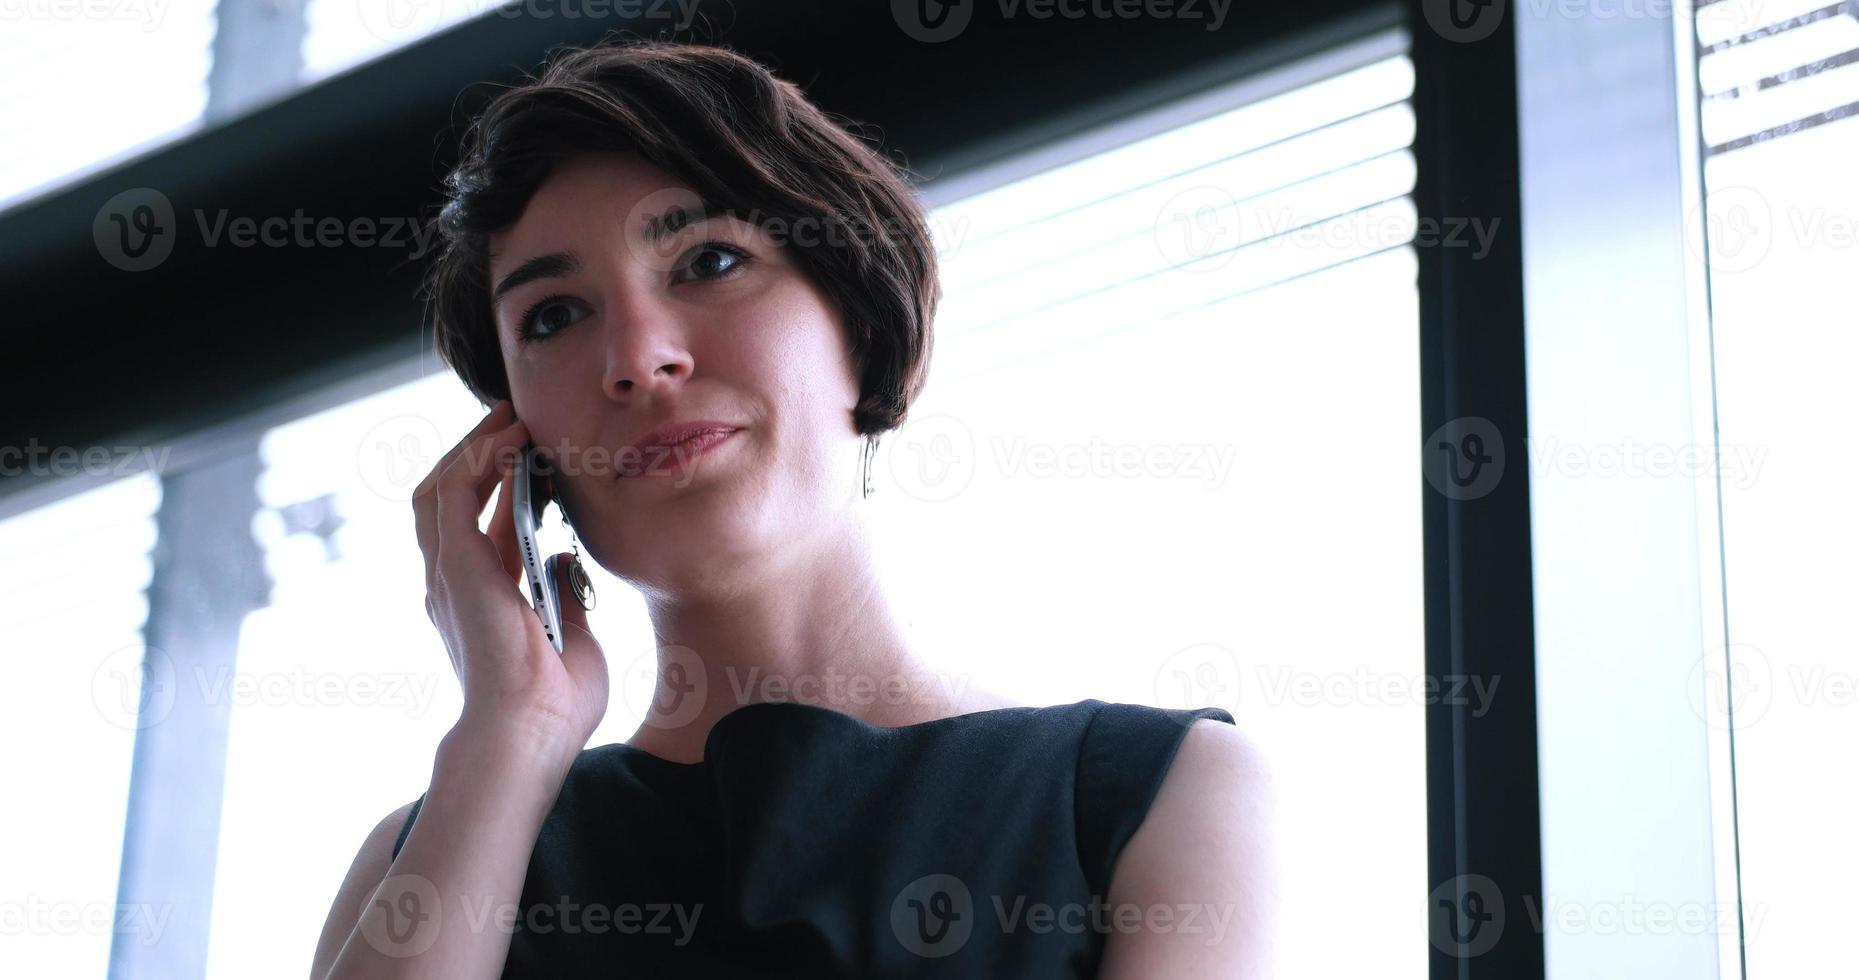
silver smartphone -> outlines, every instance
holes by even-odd
[[[543,523],[544,514],[551,502],[558,503],[545,459],[531,443],[522,450],[517,477],[513,482],[513,519],[534,609],[542,622],[546,634],[558,654],[564,650],[560,592],[555,566],[560,556],[543,553],[538,542],[538,533]]]

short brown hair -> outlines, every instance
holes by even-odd
[[[513,224],[550,171],[571,157],[586,153],[633,152],[679,179],[715,208],[755,222],[841,230],[841,235],[792,235],[787,244],[803,268],[840,309],[860,386],[854,426],[862,436],[897,428],[926,381],[932,342],[932,319],[940,297],[935,250],[906,168],[894,163],[761,64],[723,47],[662,40],[629,39],[564,50],[551,58],[539,75],[499,93],[471,124],[462,141],[460,161],[446,178],[446,202],[434,220],[439,246],[425,281],[438,353],[485,406],[510,395],[496,333],[488,281],[488,236]]]

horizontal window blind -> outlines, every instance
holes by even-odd
[[[1415,237],[1412,66],[1401,54],[1114,149],[941,208],[933,223],[944,265],[945,300],[938,318],[938,374],[965,377],[1162,320],[1409,245]]]
[[[1700,6],[1697,13],[1698,72],[1704,100],[1701,121],[1709,155],[1724,153],[1840,120],[1859,112],[1859,6],[1849,1],[1830,4],[1795,0],[1749,3],[1744,0],[1719,0]]]

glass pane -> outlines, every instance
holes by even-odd
[[[1426,910],[1412,890],[1426,875],[1422,597],[1417,269],[1413,250],[1411,64],[1397,56],[941,207],[933,217],[947,285],[930,382],[903,430],[885,436],[873,506],[886,572],[927,650],[976,683],[1035,705],[1096,698],[1178,707],[1222,705],[1272,753],[1285,812],[1282,975],[1422,978],[1426,970]],[[1349,943],[1335,942],[1335,882],[1347,881],[1352,906]]]
[[[115,927],[124,927],[123,942],[160,941],[163,909],[116,910],[116,900],[140,695],[144,627],[161,488],[155,477],[145,475],[118,481],[0,522],[0,637],[6,638],[7,682],[0,686],[0,740],[8,747],[0,764],[0,781],[13,789],[8,805],[0,808],[0,854],[10,918],[0,933],[0,960],[9,976],[106,976]]]
[[[1728,644],[1712,651],[1704,667],[1714,706],[1734,732],[1735,815],[1748,977],[1808,976],[1845,957],[1844,930],[1859,910],[1846,883],[1859,875],[1859,857],[1846,845],[1859,796],[1849,772],[1827,765],[1859,754],[1859,652],[1852,643],[1854,596],[1859,594],[1859,518],[1851,489],[1859,484],[1859,457],[1844,448],[1859,414],[1859,331],[1855,331],[1851,283],[1859,258],[1859,185],[1851,179],[1859,145],[1859,25],[1851,6],[1795,3],[1751,8],[1728,26],[1699,19],[1702,124],[1712,151],[1706,159],[1704,229],[1709,236],[1711,323],[1719,446],[1713,471],[1722,505],[1722,553]]]
[[[309,0],[306,11],[307,33],[303,49],[305,83],[314,81],[383,55],[440,30],[497,8],[495,0]]]
[[[205,108],[214,27],[213,0],[131,0],[107,4],[25,2],[0,13],[0,87],[7,95],[0,105],[0,173],[0,211],[57,184],[139,154],[195,129]]]

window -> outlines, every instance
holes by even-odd
[[[1286,813],[1284,973],[1420,977],[1426,969],[1427,910],[1413,890],[1426,876],[1424,709],[1430,698],[1423,657],[1418,361],[1412,87],[1405,34],[1396,30],[1089,130],[1037,153],[931,182],[924,189],[947,288],[929,386],[904,429],[884,437],[871,507],[880,560],[918,647],[956,675],[1034,705],[1096,698],[1179,707],[1223,706],[1264,743],[1275,761]],[[420,611],[425,579],[407,505],[414,485],[483,412],[450,372],[422,362],[358,381],[260,425],[259,509],[253,526],[271,586],[268,605],[244,617],[233,675],[214,679],[230,708],[206,973],[230,978],[309,959],[329,901],[366,831],[425,787],[435,747],[462,704],[444,647]],[[591,745],[624,740],[638,727],[657,653],[641,597],[593,568],[601,601],[590,618],[609,658],[614,697]],[[1351,942],[1335,943],[1335,881],[1349,881]]]
[[[887,570],[929,650],[964,676],[1033,705],[1092,697],[1175,707],[1223,706],[1262,741],[1276,763],[1285,813],[1283,975],[1424,977],[1428,912],[1413,891],[1426,878],[1421,513],[1419,384],[1411,66],[1401,37],[1391,35],[1210,96],[1194,120],[1139,118],[1080,138],[1080,157],[971,194],[986,173],[961,178],[955,197],[929,184],[946,290],[929,384],[905,427],[881,443],[873,504]],[[1337,943],[1337,882],[1347,882],[1350,942]]]
[[[214,0],[170,0],[87,5],[29,1],[7,6],[0,16],[0,89],[7,93],[0,105],[0,130],[10,135],[0,146],[0,211],[67,179],[99,170],[196,129],[205,107],[214,27]]]
[[[1852,506],[1852,488],[1859,483],[1859,458],[1850,449],[1850,425],[1859,415],[1859,333],[1855,333],[1850,283],[1859,260],[1859,187],[1852,179],[1859,135],[1859,25],[1853,5],[1792,1],[1760,4],[1716,3],[1699,8],[1696,25],[1706,192],[1703,227],[1709,246],[1710,345],[1713,369],[1722,581],[1714,643],[1706,663],[1708,687],[1734,765],[1734,842],[1747,976],[1806,976],[1844,954],[1835,938],[1856,909],[1844,882],[1859,874],[1859,859],[1844,845],[1859,795],[1849,777],[1826,766],[1859,753],[1851,611],[1859,591],[1859,512]]]
[[[486,14],[498,5],[494,0],[308,0],[306,11],[307,27],[303,48],[305,82],[314,81],[362,63],[468,19]]]
[[[423,613],[424,567],[412,527],[410,503],[414,488],[443,453],[483,415],[477,403],[448,371],[391,387],[269,430],[261,441],[260,511],[254,527],[272,584],[271,603],[245,618],[229,695],[232,700],[214,895],[207,976],[215,978],[264,975],[281,963],[310,963],[322,922],[359,843],[380,818],[423,792],[439,740],[456,719],[463,700],[445,648]],[[264,894],[262,904],[231,899]]]
[[[0,521],[0,635],[6,638],[8,680],[0,689],[0,736],[9,747],[3,773],[8,786],[40,789],[17,792],[0,813],[0,867],[6,868],[8,927],[0,931],[0,959],[14,976],[103,975],[109,973],[113,925],[125,930],[115,941],[157,941],[166,915],[163,909],[121,909],[114,906],[122,858],[132,762],[141,712],[144,620],[161,488],[155,477],[128,477]]]
[[[0,145],[0,211],[148,152],[218,121],[496,8],[492,0],[315,0],[275,5],[259,0],[222,0],[249,15],[231,28],[237,38],[219,37],[227,28],[219,0],[126,0],[103,4],[62,3],[55,0],[17,0],[0,8],[0,87],[8,96],[0,106],[0,129],[14,136]],[[242,59],[240,69],[223,79],[211,79],[216,45],[259,46],[263,53]]]

